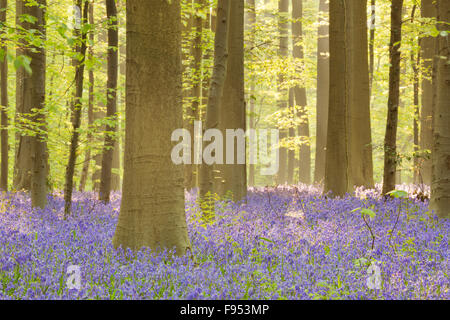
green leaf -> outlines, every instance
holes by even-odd
[[[270,243],[274,243],[272,240],[262,237],[259,238],[262,240]]]
[[[376,215],[376,214],[373,210],[366,208],[365,208],[361,210],[361,214],[367,215],[370,216],[371,219],[375,217]]]
[[[408,194],[406,191],[400,190],[394,190],[387,193],[387,194],[391,196],[391,197],[398,198],[407,198]]]

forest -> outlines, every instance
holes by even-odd
[[[450,45],[450,0],[9,0],[0,1],[0,300],[450,300]]]

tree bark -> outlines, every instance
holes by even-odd
[[[255,35],[256,13],[256,5],[255,0],[247,0],[248,13],[247,18],[247,22],[248,30],[250,31],[249,48],[253,48],[255,44],[254,33]],[[249,121],[249,129],[255,129],[255,101],[254,97],[256,88],[255,87],[255,82],[251,79],[249,98],[249,113],[248,117]],[[248,166],[248,182],[249,186],[255,186],[255,164],[250,163]]]
[[[221,99],[223,94],[228,65],[227,63],[228,57],[228,47],[231,1],[229,0],[219,0],[217,7],[217,21],[214,45],[214,65],[210,83],[208,102],[206,109],[206,117],[204,127],[204,131],[211,129],[219,129],[220,108],[222,108]],[[199,195],[202,200],[209,193],[211,194],[218,193],[215,181],[217,173],[213,169],[218,165],[209,165],[203,162],[200,167],[201,173],[200,172]]]
[[[103,153],[100,185],[99,192],[99,199],[105,203],[109,202],[111,189],[112,166],[117,129],[117,92],[118,70],[118,29],[117,10],[115,0],[106,0],[106,5],[107,17],[109,21],[108,34],[107,69],[107,87],[106,91],[107,95],[107,112],[106,114],[112,123],[111,125],[106,125],[106,130]]]
[[[1,154],[0,184],[0,188],[4,191],[8,191],[8,153],[9,149],[8,134],[8,116],[7,112],[8,104],[8,63],[6,55],[7,53],[7,46],[4,42],[0,47],[0,48],[4,53],[4,57],[2,61],[0,61],[0,105],[1,109],[0,114],[1,127],[0,132]],[[0,23],[6,23],[6,16],[7,0],[0,0]]]
[[[329,5],[327,0],[320,0],[319,5],[319,17],[318,40],[317,65],[317,91],[316,106],[317,110],[316,131],[316,148],[315,161],[314,182],[319,183],[323,182],[325,177],[325,165],[327,136],[328,108],[330,84],[329,36],[329,20],[326,16],[329,12]]]
[[[64,214],[66,219],[71,213],[73,187],[73,183],[79,138],[79,130],[81,123],[81,116],[82,106],[81,102],[83,90],[84,72],[85,65],[84,64],[86,52],[86,43],[87,33],[81,28],[81,32],[77,30],[76,35],[81,41],[81,45],[77,45],[77,49],[81,56],[81,60],[75,60],[75,82],[76,86],[71,106],[71,110],[73,110],[72,123],[72,136],[70,146],[68,163],[66,169],[66,177],[64,192],[64,202],[65,200]],[[88,11],[89,1],[84,2],[84,7],[82,11],[82,25],[88,20]],[[77,4],[80,9],[82,6],[82,0],[77,0]]]
[[[368,60],[367,13],[367,1],[349,1],[348,4],[348,15],[349,19],[347,35],[350,50],[347,50],[347,59],[349,67],[346,77],[351,78],[347,81],[350,83],[349,89],[348,114],[349,118],[348,123],[348,144],[350,176],[350,187],[357,186],[364,186],[368,188],[374,188],[373,170],[371,128],[370,109],[369,65]]]
[[[433,105],[433,83],[431,77],[433,65],[435,43],[436,41],[434,37],[423,37],[420,42],[422,65],[424,72],[422,75],[422,93],[421,100],[422,106],[420,114],[420,148],[422,151],[426,150],[431,151],[433,147],[432,121]],[[432,175],[432,162],[431,158],[426,156],[421,159],[421,167],[420,174],[424,184],[431,185]],[[423,18],[436,18],[436,6],[433,0],[421,0],[421,14]]]
[[[31,180],[31,197],[32,207],[37,207],[44,209],[47,203],[47,190],[48,156],[46,140],[46,136],[45,117],[43,112],[45,107],[45,94],[46,54],[44,46],[46,35],[46,22],[45,18],[46,4],[46,0],[38,0],[35,6],[24,6],[24,13],[28,14],[36,18],[35,24],[28,24],[28,28],[37,30],[43,42],[39,47],[35,46],[26,50],[25,54],[31,58],[30,67],[32,71],[30,82],[31,87],[26,87],[27,93],[31,99],[25,101],[31,104],[27,109],[33,110],[33,121],[37,131],[32,140],[32,148],[33,146],[32,158],[33,168]]]
[[[287,165],[287,184],[291,186],[294,182],[294,176],[296,160],[295,155],[295,150],[291,146],[288,150]],[[294,120],[293,117],[295,108],[295,104],[294,89],[290,87],[289,92],[289,102],[288,106],[290,110],[290,115],[292,115],[292,120]],[[289,128],[289,130],[288,134],[289,138],[295,138],[296,136],[295,131],[295,127],[294,129],[293,124],[291,124]]]
[[[413,131],[414,150],[414,154],[413,163],[414,161],[413,170],[413,183],[416,184],[420,183],[419,174],[418,175],[419,163],[418,153],[419,151],[419,119],[420,115],[419,98],[419,89],[420,85],[419,81],[420,73],[419,75],[420,54],[420,50],[416,58],[412,52],[410,58],[413,72],[413,102],[414,108]],[[415,19],[415,13],[418,6],[414,5],[412,10],[411,17],[411,23],[413,23]]]
[[[169,142],[173,131],[182,127],[181,19],[180,1],[140,0],[128,0],[126,4],[127,24],[127,35],[126,132],[123,195],[118,224],[113,240],[114,247],[130,248],[134,251],[146,246],[153,250],[175,249],[177,255],[183,255],[190,247],[187,231],[184,202],[183,167],[175,165],[170,158],[173,145]]]
[[[398,117],[399,97],[400,75],[400,63],[401,57],[400,48],[402,36],[402,14],[403,0],[393,0],[391,7],[391,27],[390,50],[389,90],[388,103],[388,109],[386,131],[384,145],[384,165],[383,188],[382,192],[385,194],[395,189],[396,179],[395,179],[397,164],[397,133]]]
[[[433,165],[434,169],[433,180],[431,187],[431,197],[430,208],[441,218],[450,218],[450,110],[449,106],[450,96],[450,48],[449,44],[450,22],[450,2],[446,0],[437,0],[438,15],[437,20],[440,22],[437,27],[441,34],[438,38],[438,52],[440,57],[437,68],[438,69],[437,78],[437,100],[434,113],[434,140]],[[446,32],[445,37],[442,33]]]
[[[81,175],[80,179],[79,190],[84,191],[85,190],[91,159],[91,149],[90,147],[93,141],[93,137],[91,132],[89,131],[87,135],[87,143],[88,147],[85,153],[85,158]],[[89,88],[88,111],[88,129],[92,131],[92,126],[94,119],[94,92],[95,78],[93,69],[89,69]],[[94,2],[89,4],[89,24],[94,25],[95,21],[94,14]],[[90,45],[89,48],[89,54],[92,58],[94,56],[94,52],[93,48],[94,44],[94,31],[89,34]]]
[[[347,51],[349,44],[346,40],[346,31],[349,18],[344,1],[330,1],[330,79],[329,108],[327,134],[326,161],[325,172],[325,181],[324,192],[331,192],[336,196],[343,196],[350,190],[349,185],[348,150],[347,123],[348,119],[347,112],[347,107],[349,99],[348,94],[348,88],[349,84],[345,76],[348,71]]]
[[[278,52],[280,59],[285,59],[288,55],[288,20],[289,0],[278,0],[278,12],[280,16],[278,21],[279,39],[279,52]],[[279,153],[279,168],[276,180],[277,184],[285,184],[287,181],[287,159],[288,153],[287,148],[280,146],[278,151]],[[285,110],[287,107],[288,91],[283,86],[285,78],[282,72],[278,76],[278,90],[280,97],[278,104],[279,110]],[[279,139],[281,144],[287,137],[288,135],[288,129],[284,128],[280,128]]]
[[[219,127],[222,132],[223,137],[226,137],[226,129],[241,130],[246,131],[246,106],[244,94],[244,0],[232,0],[230,4],[230,21],[228,37],[228,41],[229,55],[227,61],[227,69],[219,113]],[[243,156],[244,160],[244,164],[238,164],[239,151],[235,149],[234,156],[234,164],[225,164],[217,166],[220,176],[218,188],[219,195],[231,194],[234,201],[239,201],[245,198],[247,193],[247,180],[245,158],[245,144],[244,146]],[[228,154],[224,152],[224,159]],[[224,148],[226,147],[226,143],[224,143]]]
[[[371,14],[370,22],[369,49],[369,80],[370,96],[372,93],[372,88],[374,76],[374,51],[375,33],[376,29],[375,25],[376,19],[375,14],[376,16],[376,0],[371,0],[371,6],[370,10]]]
[[[198,13],[193,19],[193,27],[194,37],[191,49],[191,53],[193,57],[192,66],[193,73],[192,78],[192,88],[191,92],[192,102],[190,107],[188,107],[187,114],[187,128],[190,132],[191,138],[194,137],[194,121],[201,120],[199,116],[202,91],[202,61],[203,53],[202,44],[203,22],[203,17]],[[192,188],[196,187],[197,183],[198,168],[196,164],[190,163],[192,164],[185,164],[185,186],[187,190],[191,190]],[[195,9],[203,11],[205,5],[203,0],[195,0]],[[194,155],[194,144],[191,142],[191,155]]]
[[[31,177],[33,169],[32,156],[32,137],[18,131],[16,134],[16,140],[15,157],[13,183],[13,189],[18,190],[31,190]],[[27,89],[31,76],[27,73],[23,67],[18,67],[16,71],[16,124],[23,125],[22,118],[28,121],[32,120],[27,116],[31,113],[30,104],[25,102],[30,99],[29,96],[31,91]],[[27,23],[20,21],[19,17],[26,12],[25,4],[24,0],[16,0],[16,25],[26,28]],[[26,44],[24,40],[20,38],[16,52],[16,56],[18,57],[26,54]]]
[[[310,138],[309,131],[309,120],[307,112],[307,103],[306,88],[297,86],[295,86],[294,91],[296,104],[299,109],[297,116],[301,122],[297,129],[298,131],[298,135],[302,141],[299,152],[299,182],[307,184],[311,184],[311,153],[309,139]],[[302,31],[303,5],[303,0],[292,0],[292,15],[293,55],[295,59],[303,60],[304,56],[303,49],[301,42],[303,38]]]

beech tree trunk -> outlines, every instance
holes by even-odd
[[[300,119],[301,123],[298,127],[298,135],[302,140],[299,152],[299,182],[307,184],[311,184],[311,155],[309,139],[310,138],[309,131],[309,120],[307,112],[307,105],[306,88],[297,86],[293,88],[294,90],[296,104],[299,109],[297,116]],[[297,59],[303,60],[304,56],[303,49],[301,42],[303,38],[302,31],[303,5],[303,0],[292,0],[292,15],[293,55]]]
[[[123,193],[120,216],[113,240],[114,247],[130,248],[134,251],[146,246],[153,250],[175,249],[177,255],[184,255],[190,246],[187,231],[184,202],[184,190],[183,167],[175,165],[170,157],[173,146],[170,142],[172,132],[182,127],[182,87],[181,44],[181,9],[179,0],[166,1],[156,0],[128,0],[126,4],[127,24],[127,35],[126,132]]]
[[[327,17],[329,13],[329,5],[327,0],[320,0],[319,5],[319,17],[318,40],[317,65],[317,95],[316,106],[317,110],[316,131],[316,148],[315,159],[314,182],[319,183],[324,182],[325,174],[325,166],[326,150],[327,136],[328,110],[330,83],[329,36],[329,18]]]
[[[25,108],[36,111],[33,114],[33,120],[37,131],[32,140],[32,161],[33,165],[31,181],[31,198],[32,206],[44,209],[47,203],[47,180],[48,168],[47,164],[48,158],[48,154],[46,140],[46,134],[45,117],[43,113],[45,106],[45,95],[46,53],[44,47],[33,47],[26,50],[25,54],[31,58],[30,67],[32,71],[29,81],[29,87],[27,85],[25,94],[28,96],[25,102],[31,104]],[[36,23],[26,25],[28,28],[37,30],[41,38],[45,41],[46,35],[46,22],[45,18],[46,4],[46,0],[38,0],[36,5],[32,6],[23,6],[24,13],[36,18]]]
[[[376,0],[371,0],[370,15],[370,19],[369,52],[369,80],[370,96],[372,93],[372,88],[374,76],[374,49],[375,33],[376,29],[375,25],[376,21]]]
[[[348,123],[348,144],[350,176],[350,187],[357,186],[364,186],[368,188],[374,188],[373,170],[371,128],[370,109],[369,67],[368,58],[367,1],[351,1],[346,4],[348,4],[348,14],[349,20],[347,26],[347,42],[351,49],[347,51],[348,70],[346,76],[350,85],[348,89],[349,90],[348,113],[349,118]]]
[[[82,172],[81,174],[79,188],[80,191],[84,191],[86,185],[91,159],[91,150],[90,146],[93,141],[93,137],[91,132],[88,132],[87,137],[87,142],[88,148],[86,149]],[[94,118],[94,90],[95,80],[94,73],[93,69],[89,69],[89,88],[88,111],[88,127],[91,131]],[[89,4],[89,24],[94,25],[95,20],[94,17],[94,4],[93,2]],[[90,47],[89,45],[89,54],[92,58],[94,56],[94,52],[93,48],[94,44],[94,31],[89,34]]]
[[[278,21],[279,39],[279,55],[281,59],[285,59],[288,55],[288,22],[289,0],[278,0],[278,12],[280,16]],[[280,146],[278,151],[279,153],[279,168],[276,180],[277,184],[285,184],[287,181],[287,160],[288,152],[287,148]],[[280,97],[278,102],[278,106],[281,110],[285,110],[287,107],[288,91],[283,86],[285,77],[281,71],[278,78],[278,89]],[[288,135],[288,129],[280,128],[279,139],[281,144],[287,137]]]
[[[294,172],[296,160],[295,155],[295,149],[290,148],[288,149],[287,170],[287,181],[288,185],[290,185],[294,183]],[[288,106],[292,113],[292,115],[294,114],[295,104],[294,92],[293,88],[289,88],[289,102]],[[296,136],[295,132],[295,128],[294,128],[292,123],[290,128],[289,126],[289,135],[288,133],[289,138],[295,138]]]
[[[413,183],[416,184],[420,183],[419,174],[419,158],[417,157],[419,150],[419,120],[420,116],[419,97],[419,89],[420,85],[419,80],[420,76],[419,73],[420,51],[415,58],[414,53],[411,53],[410,59],[413,72],[413,100],[414,110],[413,129],[413,133],[414,149],[415,155],[413,160],[414,164],[413,168]],[[414,5],[412,10],[411,17],[411,23],[413,23],[415,19],[415,13],[418,6]]]
[[[217,13],[216,28],[214,44],[214,64],[210,82],[208,102],[206,110],[203,132],[210,129],[219,129],[220,108],[222,107],[221,100],[223,93],[227,73],[228,47],[228,38],[230,19],[231,0],[218,0]],[[202,160],[199,188],[199,195],[202,201],[208,193],[213,194],[218,194],[216,179],[218,179],[218,174],[214,169],[219,165],[215,164],[207,164]]]
[[[81,123],[81,116],[82,106],[81,102],[83,90],[84,72],[85,65],[84,64],[86,52],[86,41],[87,35],[81,25],[81,31],[77,30],[76,35],[82,43],[76,47],[81,56],[81,60],[75,59],[75,88],[74,97],[72,101],[71,110],[73,111],[72,120],[72,136],[70,146],[68,163],[66,169],[66,177],[64,192],[64,198],[65,204],[64,213],[66,218],[70,215],[71,211],[73,187],[73,181],[75,170],[75,165],[77,156],[77,152],[79,140],[79,130]],[[89,1],[84,2],[84,7],[82,11],[82,25],[88,20],[88,11]],[[77,0],[77,4],[80,9],[82,6],[82,0]]]
[[[191,138],[194,137],[194,121],[200,119],[199,115],[200,109],[202,90],[202,59],[203,53],[202,44],[203,22],[203,17],[199,14],[194,16],[193,21],[193,27],[194,37],[191,52],[193,57],[192,66],[193,73],[191,95],[192,101],[191,105],[187,109],[187,128],[190,132]],[[197,186],[197,181],[198,169],[196,164],[193,163],[185,165],[185,186],[188,191]],[[194,3],[196,10],[203,10],[204,6],[203,0],[195,0]],[[194,155],[194,143],[191,143],[191,155]]]
[[[343,75],[346,75],[348,70],[347,52],[349,43],[346,40],[346,27],[349,22],[348,12],[347,12],[344,1],[330,1],[330,8],[330,81],[329,104],[326,156],[325,179],[324,192],[331,192],[336,196],[343,196],[350,190],[349,177],[349,170],[347,126],[348,117],[347,114],[347,107],[349,99],[348,94],[348,82],[343,80]]]
[[[256,19],[256,11],[255,0],[247,0],[248,14],[247,18],[247,22],[248,30],[250,31],[249,48],[253,48],[255,45],[255,39],[254,39]],[[248,116],[249,122],[249,129],[255,129],[255,101],[254,97],[255,91],[255,84],[253,79],[251,79],[249,98],[248,100],[249,106],[249,112]],[[248,166],[248,182],[249,186],[255,186],[255,165],[251,163]]]
[[[228,38],[228,47],[229,55],[227,61],[227,69],[219,113],[219,127],[226,141],[226,129],[239,130],[246,131],[246,106],[244,94],[244,0],[232,0],[230,3],[230,20]],[[245,146],[243,152],[244,163],[239,165],[238,160],[240,157],[236,142],[234,153],[234,164],[226,164],[227,153],[225,152],[226,144],[224,142],[224,164],[217,166],[220,176],[218,188],[219,195],[231,194],[234,201],[239,201],[245,198],[247,193],[246,155]]]
[[[391,27],[390,50],[389,90],[388,105],[388,110],[384,148],[384,165],[383,188],[382,192],[385,194],[395,189],[396,180],[397,158],[397,133],[398,117],[399,97],[400,75],[400,61],[401,59],[400,48],[402,36],[402,14],[403,0],[393,0],[391,7]]]
[[[16,138],[15,158],[13,182],[13,189],[18,190],[25,190],[29,191],[31,188],[31,177],[33,169],[32,156],[32,145],[33,141],[32,137],[17,131]],[[18,67],[16,71],[16,124],[23,125],[22,119],[29,121],[32,119],[27,115],[31,114],[30,104],[25,102],[30,100],[29,95],[31,92],[27,87],[32,77],[27,73],[23,67]],[[16,25],[26,28],[27,22],[20,20],[21,15],[26,13],[25,3],[24,0],[16,0]],[[22,38],[16,50],[16,56],[26,55],[26,44]]]
[[[433,135],[432,130],[433,121],[432,117],[433,111],[433,89],[432,72],[434,56],[435,46],[436,39],[430,36],[422,38],[420,42],[422,65],[424,72],[422,75],[422,91],[421,102],[422,106],[420,114],[420,148],[422,151],[427,150],[431,151],[433,148]],[[421,166],[420,175],[424,184],[431,185],[432,175],[432,161],[430,157],[423,156],[421,160]],[[436,17],[436,5],[433,0],[421,0],[421,16],[425,18],[432,18]]]
[[[6,55],[7,53],[7,46],[4,42],[0,47],[0,50],[4,50],[4,58],[0,62],[0,115],[1,127],[0,132],[1,154],[0,184],[0,188],[4,191],[8,191],[8,153],[9,149],[8,134],[8,116],[7,112],[8,104],[8,64]],[[6,23],[6,16],[7,0],[0,0],[0,23]]]
[[[107,16],[109,21],[108,34],[107,69],[107,87],[106,91],[107,95],[107,116],[113,123],[110,125],[106,125],[106,130],[103,153],[100,185],[99,192],[99,199],[105,203],[109,202],[111,189],[111,185],[112,167],[113,159],[117,128],[117,92],[118,70],[118,29],[117,10],[115,0],[106,0],[106,6]]]
[[[450,48],[449,44],[450,22],[450,2],[446,0],[437,0],[438,15],[437,20],[440,22],[437,27],[441,33],[438,39],[438,50],[440,58],[437,67],[437,100],[434,115],[434,140],[433,165],[434,169],[433,180],[431,187],[431,199],[430,206],[440,218],[450,218],[450,110],[449,106],[450,96]],[[441,34],[447,32],[445,36]]]

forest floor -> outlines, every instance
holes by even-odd
[[[114,250],[111,242],[119,214],[120,194],[114,194],[109,205],[98,202],[94,193],[78,193],[74,195],[73,216],[67,220],[63,219],[64,203],[61,193],[50,196],[46,211],[33,211],[28,196],[16,192],[0,195],[0,299],[450,299],[449,270],[449,247],[450,221],[440,221],[429,212],[427,200],[423,201],[413,198],[383,200],[377,190],[358,191],[355,196],[334,199],[322,196],[316,187],[303,187],[258,188],[250,190],[247,204],[222,202],[217,205],[215,223],[203,223],[194,195],[187,193],[186,211],[193,255],[173,258],[168,252],[153,254],[144,249],[138,252]],[[68,289],[66,282],[69,276],[67,270],[70,265],[79,265],[81,272],[81,289]]]

